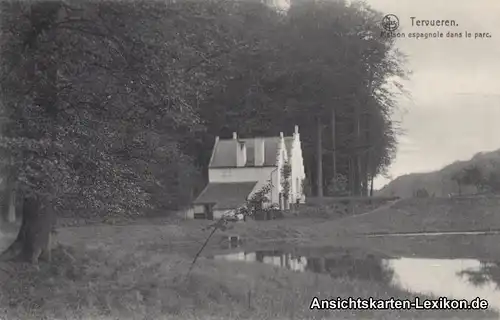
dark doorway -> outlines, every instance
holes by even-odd
[[[205,205],[205,207],[206,219],[211,220],[215,219],[214,218],[213,211],[213,205],[209,204]]]

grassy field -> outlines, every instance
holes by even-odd
[[[201,258],[189,276],[190,257],[178,253],[158,252],[154,246],[149,250],[144,245],[142,250],[131,250],[125,247],[118,250],[110,248],[80,250],[66,247],[59,247],[54,251],[55,260],[52,266],[44,265],[38,273],[28,267],[24,270],[16,266],[16,277],[10,277],[7,272],[13,272],[14,266],[3,265],[0,306],[8,306],[4,319],[206,319],[389,319],[426,319],[435,318],[482,319],[494,317],[492,313],[485,312],[415,311],[310,311],[309,306],[313,297],[328,298],[341,297],[412,298],[411,294],[393,288],[381,283],[347,278],[336,278],[310,273],[301,273],[259,265],[250,265],[243,263],[224,263]]]
[[[400,232],[461,231],[479,231],[500,230],[500,197],[493,198],[450,198],[406,199],[399,202],[389,209],[375,214],[344,219],[338,222],[336,230],[344,230],[354,233],[385,233]]]
[[[12,320],[23,319],[265,319],[452,319],[480,319],[498,317],[491,312],[411,311],[310,311],[309,307],[313,296],[326,299],[336,297],[414,297],[410,294],[380,282],[342,277],[335,278],[307,272],[299,273],[258,264],[232,263],[217,261],[200,257],[191,274],[187,275],[192,259],[210,232],[202,229],[210,222],[172,219],[149,223],[145,221],[124,226],[91,226],[60,229],[57,238],[60,246],[54,250],[54,262],[50,265],[42,265],[38,273],[30,267],[6,263],[0,263],[0,318]],[[388,218],[386,209],[372,214],[343,219],[289,217],[283,220],[236,223],[231,230],[216,233],[206,252],[216,251],[227,234],[236,234],[242,237],[248,247],[279,242],[288,246],[310,246],[329,245],[363,248],[382,252],[386,255],[397,255],[409,251],[424,255],[487,255],[498,251],[496,238],[450,236],[443,241],[432,238],[407,238],[394,240],[389,238],[368,238],[356,236],[371,222],[381,229],[385,224],[395,221]],[[406,200],[395,205],[398,209],[410,210],[416,204]],[[491,217],[492,204],[488,202],[485,210],[479,209],[483,217]],[[400,218],[400,229],[409,228],[409,223],[419,219],[408,220]],[[417,204],[433,207],[434,203],[420,202]],[[433,209],[434,214],[447,211]],[[440,208],[448,208],[444,202]]]

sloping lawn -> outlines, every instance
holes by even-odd
[[[471,231],[479,231],[500,230],[500,197],[494,198],[450,198],[408,199],[402,200],[390,208],[376,213],[338,220],[334,230],[357,234],[364,233],[389,233],[422,232]]]

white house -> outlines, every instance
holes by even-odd
[[[305,203],[305,197],[302,184],[305,175],[300,137],[298,126],[295,126],[294,136],[286,137],[281,132],[279,137],[259,137],[248,139],[239,139],[235,132],[232,139],[220,139],[216,137],[208,170],[209,182],[194,202],[192,207],[187,211],[188,218],[207,219],[219,219],[224,213],[241,207],[256,192],[262,189],[266,184],[271,183],[271,190],[268,196],[270,203],[263,205],[277,205],[282,209],[288,209],[291,203]],[[282,168],[287,163],[291,166],[291,172],[289,178],[289,196],[284,198],[282,182],[283,177]],[[284,199],[289,199],[286,203]]]

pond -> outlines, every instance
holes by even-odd
[[[212,259],[230,261],[245,261],[249,263],[261,263],[276,267],[285,268],[298,272],[311,272],[328,274],[333,277],[345,277],[382,282],[418,294],[429,294],[451,298],[472,300],[478,297],[489,301],[490,307],[500,311],[500,261],[491,261],[487,262],[471,259],[430,259],[411,257],[388,257],[377,254],[371,254],[349,249],[336,248],[327,250],[318,250],[310,255],[309,250],[296,250],[292,251],[280,250],[270,250],[242,251],[211,256]]]

